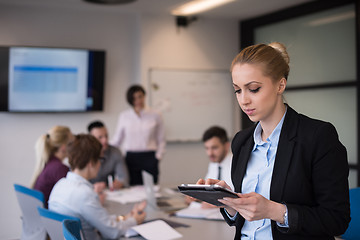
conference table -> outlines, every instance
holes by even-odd
[[[145,221],[149,221],[159,219],[166,221],[170,221],[168,223],[183,225],[173,228],[183,236],[178,239],[212,239],[216,240],[221,239],[233,239],[235,234],[235,228],[228,226],[224,220],[211,220],[188,218],[182,218],[174,216],[173,211],[169,211],[165,212],[147,204],[146,211],[147,215]],[[122,215],[128,213],[132,208],[135,203],[131,203],[123,204],[118,202],[106,200],[104,207],[105,206],[109,213],[114,214]],[[144,239],[142,236],[138,236],[128,238],[124,237],[119,239],[128,239],[133,240]],[[180,192],[171,198],[184,198]]]
[[[174,211],[167,212],[157,209],[152,206],[148,205],[145,210],[147,214],[145,222],[160,219],[165,221],[170,221],[169,223],[181,225],[186,225],[173,228],[183,236],[178,239],[190,239],[188,240],[199,239],[213,240],[224,239],[233,239],[235,235],[235,227],[231,227],[223,220],[211,220],[188,218],[183,218],[174,216]],[[132,208],[135,203],[130,203],[124,204],[114,201],[106,200],[104,205],[108,212],[112,214],[123,215],[131,211]],[[146,239],[138,235],[134,237],[121,237],[120,240],[142,240]],[[182,199],[183,201],[184,197],[181,193],[176,193],[172,198]],[[341,240],[341,237],[335,237],[336,240]]]

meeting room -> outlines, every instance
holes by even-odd
[[[0,239],[209,239],[331,239],[342,240],[360,239],[360,148],[359,55],[359,0],[170,0],[0,0],[0,159],[0,185],[3,192],[0,207]],[[193,9],[185,9],[193,4],[199,4]]]

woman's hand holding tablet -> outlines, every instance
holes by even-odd
[[[195,184],[183,184],[180,186],[178,186],[179,191],[182,193],[205,202],[218,206],[223,206],[225,205],[217,200],[225,197],[234,198],[239,198],[238,194],[232,191],[230,187],[223,181],[221,181],[214,179],[209,179],[205,180],[201,179]]]

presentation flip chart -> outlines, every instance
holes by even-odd
[[[166,131],[166,137],[168,141],[200,141],[205,130],[210,127],[216,125],[220,126],[226,129],[228,133],[233,133],[234,123],[234,108],[236,101],[235,95],[232,86],[231,76],[229,70],[188,70],[166,69],[150,69],[149,76],[149,87],[150,103],[151,107],[161,112],[165,123]]]

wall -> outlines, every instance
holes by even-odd
[[[198,69],[228,69],[233,58],[238,52],[238,25],[237,21],[213,19],[206,19],[200,18],[185,28],[180,28],[176,27],[174,17],[168,16],[147,16],[142,22],[141,62],[142,80],[147,82],[150,68]],[[164,160],[161,164],[161,182],[178,184],[195,182],[206,174],[207,165],[208,161],[205,155],[202,143],[168,143],[167,152]],[[237,103],[234,115],[239,116]],[[240,126],[236,125],[233,130],[238,130]],[[239,118],[233,122],[240,123]],[[228,133],[230,137],[234,133]]]
[[[0,186],[3,193],[0,206],[0,239],[12,239],[20,237],[21,229],[20,210],[18,206],[13,188],[13,183],[28,185],[31,177],[34,165],[34,144],[39,135],[44,134],[46,130],[55,125],[68,125],[74,133],[85,132],[87,123],[95,119],[102,119],[107,124],[110,135],[114,131],[118,113],[128,107],[125,101],[124,93],[129,85],[133,83],[142,83],[146,86],[148,69],[152,67],[163,67],[205,69],[227,69],[231,60],[238,51],[238,26],[236,20],[220,20],[200,19],[185,29],[176,29],[174,17],[168,16],[148,16],[137,14],[128,14],[106,13],[99,11],[93,12],[78,10],[27,7],[1,5],[0,10],[0,45],[24,45],[70,47],[79,47],[101,49],[107,50],[106,82],[105,89],[105,108],[103,112],[92,113],[52,114],[17,114],[0,113]],[[160,166],[161,170],[161,176],[160,183],[168,185],[186,182],[193,182],[206,173],[207,160],[201,143],[170,143]]]

